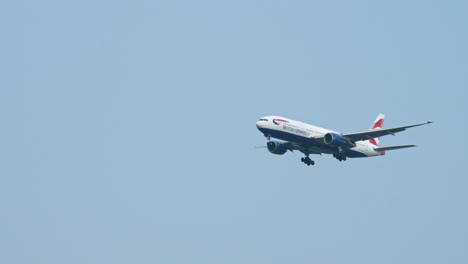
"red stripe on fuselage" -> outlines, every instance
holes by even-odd
[[[282,122],[289,122],[287,120],[281,119],[273,119],[273,121]]]

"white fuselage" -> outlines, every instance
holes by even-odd
[[[322,142],[317,142],[315,138],[323,138],[325,134],[330,133],[341,134],[341,133],[301,122],[278,116],[266,116],[258,120],[256,124],[257,127],[265,136],[275,138],[303,146],[310,154],[319,154],[323,153],[330,154],[341,152],[340,148],[328,145],[327,145]],[[376,147],[366,140],[367,141],[357,141],[355,147],[344,150],[341,154],[347,157],[360,157],[379,156],[384,154],[373,149]]]

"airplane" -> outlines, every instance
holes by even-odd
[[[316,164],[309,156],[311,154],[332,154],[334,158],[340,161],[346,161],[347,158],[353,158],[379,156],[385,155],[385,151],[414,147],[416,145],[402,145],[383,147],[379,147],[379,137],[391,135],[404,131],[409,128],[425,125],[432,123],[431,120],[423,123],[391,128],[383,128],[385,115],[380,113],[368,131],[353,133],[341,133],[279,116],[266,116],[259,119],[256,124],[257,129],[268,139],[266,147],[272,154],[283,155],[288,151],[292,151],[296,150],[301,152],[306,156],[301,158],[302,162],[308,166]],[[283,141],[275,141],[270,139],[275,138]]]

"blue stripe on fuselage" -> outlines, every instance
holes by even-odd
[[[329,152],[338,152],[338,148],[332,146],[328,146],[323,144],[318,144],[313,140],[309,139],[305,137],[286,132],[272,129],[262,128],[258,128],[262,133],[266,135],[270,135],[271,137],[286,141],[300,144],[306,147],[316,147],[324,149],[324,153]],[[355,150],[349,149],[345,153],[346,156],[352,158],[363,157],[367,157],[365,154]]]
[[[266,135],[270,135],[272,137],[286,141],[288,141],[300,144],[308,147],[311,146],[318,146],[314,141],[302,136],[301,136],[286,132],[272,129],[261,128],[257,128]]]
[[[347,151],[346,149],[345,155],[350,158],[369,157],[363,153],[360,152],[355,150],[349,149]]]

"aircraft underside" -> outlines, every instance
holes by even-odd
[[[275,144],[275,141],[271,141],[271,138],[274,138],[286,141],[294,146],[294,149],[301,152],[306,156],[301,158],[301,162],[305,163],[308,166],[315,165],[315,161],[314,161],[308,156],[311,154],[315,154],[319,155],[326,154],[332,154],[334,158],[340,161],[346,161],[347,158],[366,157],[366,155],[360,152],[350,149],[340,150],[340,148],[332,146],[320,145],[316,143],[312,142],[308,139],[300,136],[279,131],[265,129],[261,131],[264,132],[264,136],[269,140],[267,144]]]

